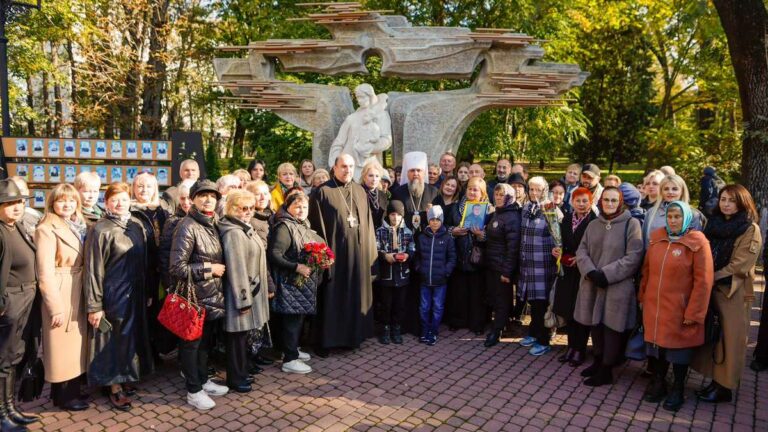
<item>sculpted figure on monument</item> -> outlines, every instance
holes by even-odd
[[[391,121],[387,109],[387,94],[376,95],[372,86],[365,83],[355,87],[355,97],[359,105],[358,109],[346,118],[340,128],[337,136],[331,145],[328,162],[329,166],[333,166],[338,155],[343,153],[352,155],[355,160],[354,180],[359,180],[362,168],[369,159],[375,158],[382,162],[381,153],[391,147],[392,143]]]

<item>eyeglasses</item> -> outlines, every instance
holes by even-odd
[[[239,207],[239,208],[242,212],[246,212],[253,211],[255,210],[255,206],[247,206],[243,207]]]
[[[610,203],[615,204],[619,203],[621,201],[618,199],[614,199],[604,198],[603,197],[602,202],[606,203]]]

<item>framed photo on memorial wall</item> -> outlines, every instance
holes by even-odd
[[[76,171],[76,167],[72,165],[68,165],[64,167],[64,172],[65,182],[68,183],[73,183],[75,180],[77,174]]]
[[[60,144],[58,140],[48,140],[48,156],[51,157],[59,157],[60,155]]]
[[[119,141],[112,141],[111,144],[110,157],[115,158],[122,158],[123,156],[123,147],[121,142]]]
[[[136,158],[138,154],[137,143],[134,141],[128,141],[126,144],[126,157],[130,159]]]
[[[91,144],[89,141],[80,141],[80,145],[79,156],[82,158],[88,158],[92,157],[92,153]]]
[[[59,165],[49,165],[48,168],[48,181],[57,183],[61,182],[61,174],[60,169],[61,169]]]
[[[105,190],[100,190],[99,193],[98,204],[102,205],[102,207],[105,203]]]
[[[100,179],[102,184],[104,184],[108,183],[107,172],[107,167],[103,166],[97,166],[95,171],[97,175],[98,175]]]
[[[69,140],[65,140],[64,143],[64,157],[70,157],[72,158],[76,156],[76,146],[75,141]]]
[[[160,142],[158,143],[157,144],[157,159],[160,160],[167,160],[169,159],[168,150],[168,143],[166,142]]]
[[[28,141],[24,139],[17,139],[16,142],[16,156],[28,156],[29,152],[28,147]]]
[[[120,167],[112,167],[111,170],[111,182],[122,182],[123,180],[123,169]]]
[[[32,156],[35,157],[43,157],[44,155],[44,144],[43,140],[35,139],[37,140],[33,140],[32,151]]]
[[[35,165],[33,166],[33,170],[32,181],[35,182],[45,182],[45,166],[41,165]]]
[[[81,165],[80,168],[80,172],[91,172],[92,170],[91,166],[85,165]]]
[[[28,180],[28,172],[29,168],[28,165],[21,164],[16,166],[16,173],[15,175],[22,178],[26,180]]]
[[[127,167],[126,170],[125,181],[129,183],[132,183],[138,173],[138,171],[136,167]]]
[[[483,229],[485,225],[485,220],[489,203],[470,201],[466,201],[464,211],[460,225],[464,228],[474,228]]]
[[[95,157],[100,158],[106,158],[107,156],[107,146],[105,141],[96,141]]]
[[[45,191],[39,190],[35,190],[33,194],[33,207],[35,207],[40,208],[45,206],[45,203],[46,195]]]
[[[169,183],[168,168],[161,167],[163,168],[157,168],[157,180],[159,185],[163,186],[167,186]]]
[[[153,146],[151,142],[142,142],[142,151],[141,158],[144,159],[153,159]]]

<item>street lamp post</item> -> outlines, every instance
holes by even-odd
[[[9,90],[8,62],[7,49],[8,40],[6,36],[6,24],[14,19],[29,9],[40,9],[41,5],[41,0],[18,1],[8,0],[0,0],[0,103],[2,106],[2,136],[6,137],[10,136],[11,128]],[[5,166],[4,155],[0,145],[0,166]]]

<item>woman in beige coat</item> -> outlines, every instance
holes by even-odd
[[[731,402],[733,390],[737,388],[745,365],[750,308],[754,298],[753,284],[755,276],[755,265],[762,248],[762,241],[755,204],[748,190],[740,185],[728,185],[722,189],[719,195],[719,203],[704,232],[710,243],[713,257],[715,286],[712,292],[715,307],[719,313],[723,333],[716,344],[708,343],[697,350],[691,366],[707,377],[712,378],[710,385],[697,393],[699,400],[707,402]]]
[[[46,381],[51,382],[51,398],[55,406],[68,411],[80,411],[88,408],[88,404],[80,399],[80,384],[86,370],[87,356],[85,338],[88,325],[82,288],[83,257],[82,248],[86,227],[81,211],[80,194],[71,184],[60,184],[54,188],[48,196],[45,215],[37,227],[35,237],[37,247],[36,258],[39,271],[39,285],[43,300],[42,313],[43,325],[42,329],[43,357]]]

